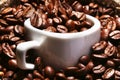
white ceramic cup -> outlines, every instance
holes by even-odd
[[[24,24],[25,26],[25,34],[27,37],[27,38],[29,41],[18,44],[17,49],[17,54],[16,54],[18,66],[22,69],[34,69],[35,65],[30,63],[26,63],[26,53],[29,49],[33,48],[36,49],[37,53],[42,58],[44,63],[53,67],[56,69],[64,68],[69,66],[73,66],[77,63],[80,56],[85,55],[89,55],[91,46],[95,43],[99,41],[100,37],[100,21],[95,18],[89,15],[85,15],[87,16],[85,17],[93,23],[93,26],[89,29],[81,32],[73,33],[58,33],[50,32],[38,29],[32,26],[30,22],[30,19],[27,19]]]

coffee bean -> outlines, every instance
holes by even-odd
[[[88,74],[85,76],[85,80],[93,80],[93,79],[92,75]]]
[[[12,12],[12,8],[10,7],[5,8],[4,10],[2,10],[1,14],[6,14]]]
[[[8,62],[8,63],[11,69],[12,68],[13,69],[18,68],[16,59],[10,59]]]
[[[101,64],[94,67],[93,68],[93,73],[98,74],[100,74],[104,72],[106,68],[102,65]]]
[[[89,61],[87,65],[86,64],[86,69],[87,71],[91,71],[94,66],[94,65],[93,61]]]
[[[65,24],[69,31],[71,31],[75,29],[75,24],[73,20],[69,19],[70,20],[67,20]]]
[[[0,78],[4,76],[4,72],[0,71]]]
[[[115,62],[114,64],[113,60],[107,60],[106,65],[108,67],[113,67],[114,69],[115,65]]]
[[[75,11],[80,11],[80,13],[83,9],[83,7],[78,1],[74,1],[74,4],[73,2],[72,6]]]
[[[53,22],[56,24],[61,24],[62,23],[62,19],[59,17],[55,17],[54,19],[53,17]]]
[[[55,75],[55,71],[52,67],[48,66],[46,66],[43,71],[44,76],[47,77],[51,78]]]
[[[78,67],[68,67],[63,71],[65,71],[65,75],[70,76],[75,75],[77,70],[78,70]]]
[[[43,80],[44,78],[45,77],[36,70],[33,71],[33,76],[39,78]]]
[[[102,29],[101,34],[101,40],[108,40],[109,35],[110,31],[109,29]]]
[[[96,43],[92,46],[92,50],[96,53],[100,53],[103,52],[107,45],[107,42],[105,41],[101,41],[97,43]]]
[[[8,43],[4,43],[3,42],[2,47],[4,54],[8,55],[7,56],[11,58],[15,58],[15,54],[12,50],[9,44]]]
[[[56,28],[52,26],[48,26],[45,30],[46,31],[53,32],[57,32]]]
[[[110,57],[114,55],[115,55],[116,51],[116,47],[114,46],[108,45],[104,51],[104,55],[105,54]]]
[[[15,33],[16,33],[21,36],[23,36],[24,31],[24,27],[19,25],[16,25],[14,28]]]
[[[30,18],[31,23],[33,26],[38,28],[42,25],[42,21],[41,14],[37,13],[39,12],[34,12],[34,13]]]
[[[116,17],[115,20],[117,25],[117,29],[120,29],[120,17]]]
[[[82,69],[80,68],[84,68],[87,67],[83,64],[81,63],[79,63],[77,64],[78,68]]]
[[[69,76],[71,77],[67,77],[67,80],[75,80],[74,76]]]
[[[4,76],[4,78],[11,78],[13,76],[14,72],[10,70],[11,71],[7,71]]]
[[[85,64],[83,65],[89,64],[87,63],[91,60],[90,59],[89,55],[84,55],[80,57],[79,62]]]
[[[58,25],[57,28],[58,32],[63,33],[67,33],[68,31],[68,29],[64,26],[62,25]]]
[[[120,31],[118,30],[116,30],[114,31],[109,34],[110,40],[112,42],[115,44],[117,44],[119,42],[120,38]]]
[[[55,80],[66,80],[66,76],[62,73],[56,73]]]
[[[102,76],[103,79],[109,79],[114,76],[115,70],[111,68],[108,68]]]

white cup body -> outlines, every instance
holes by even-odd
[[[41,30],[38,29],[33,27],[30,22],[30,19],[26,20],[24,26],[25,24],[25,30],[27,38],[30,41],[37,41],[38,43],[42,41],[40,40],[43,39],[41,46],[36,48],[37,53],[42,59],[45,64],[45,65],[49,65],[55,68],[56,69],[64,68],[69,66],[73,66],[77,63],[79,58],[83,55],[89,55],[91,47],[94,43],[98,42],[100,38],[100,22],[95,18],[91,16],[87,15],[87,19],[93,22],[94,26],[87,30],[82,32],[72,33],[57,33],[49,32]]]

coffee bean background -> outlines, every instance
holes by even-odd
[[[24,35],[24,24],[23,24],[25,20],[35,14],[34,13],[34,12],[41,9],[45,11],[46,9],[44,5],[44,0],[20,0],[20,4],[16,6],[3,8],[0,14],[0,79],[3,80],[120,80],[120,17],[115,9],[110,7],[102,6],[94,2],[90,1],[84,2],[83,0],[79,1],[75,1],[73,0],[69,2],[68,0],[60,0],[61,2],[65,2],[68,4],[70,4],[75,11],[82,12],[86,14],[89,14],[99,19],[101,23],[101,38],[99,42],[94,44],[91,48],[91,50],[90,55],[82,55],[75,66],[66,67],[65,69],[60,69],[59,71],[53,70],[55,69],[48,65],[46,65],[42,62],[42,58],[35,55],[34,50],[32,49],[28,51],[26,56],[27,62],[34,63],[35,65],[35,69],[33,70],[22,70],[17,66],[16,55],[16,47],[18,44],[26,41],[26,39]],[[56,32],[55,31],[57,30],[51,25],[55,24],[59,24],[61,20],[59,19],[61,18],[57,17],[53,19],[47,18],[47,23],[48,21],[50,26],[45,30]],[[68,31],[67,30],[63,25],[59,25],[57,27],[60,32]],[[46,28],[46,20],[43,20],[43,22],[38,22],[40,23],[36,26],[42,25]],[[62,20],[68,20],[67,16],[63,14],[64,15],[61,15]],[[51,4],[47,5],[46,3],[46,6],[48,6],[48,9],[52,9],[53,5]],[[67,8],[65,13],[68,12],[69,14],[70,10],[71,9]],[[56,0],[45,0],[52,2],[56,2]],[[42,15],[43,18],[46,19],[46,15]],[[63,13],[64,13],[64,9],[59,10]],[[84,27],[80,29],[83,30],[87,30]],[[74,30],[70,32],[77,32],[77,30]],[[72,21],[68,21],[68,25]],[[48,12],[51,13],[52,15],[52,12]],[[78,22],[74,22],[77,23],[78,25]]]

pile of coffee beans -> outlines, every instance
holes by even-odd
[[[70,2],[67,0],[60,0],[60,4],[61,3],[67,2],[64,4],[68,4],[72,6],[71,8],[75,11],[79,13],[83,13],[91,15],[99,19],[101,23],[101,38],[99,42],[94,44],[91,48],[91,50],[90,55],[85,55],[81,56],[78,62],[75,66],[66,67],[65,69],[60,69],[59,71],[53,70],[55,69],[48,65],[44,65],[42,58],[35,55],[34,50],[32,49],[28,51],[26,56],[27,62],[34,63],[35,65],[35,69],[33,70],[23,70],[19,68],[18,69],[16,58],[16,45],[20,43],[26,41],[24,34],[24,24],[23,24],[26,19],[31,17],[31,15],[35,16],[37,13],[37,17],[39,17],[38,12],[41,12],[41,10],[46,10],[46,8],[44,4],[46,3],[47,9],[53,9],[52,6],[53,4],[48,3],[43,0],[20,0],[20,4],[14,7],[7,7],[3,9],[0,13],[0,79],[3,80],[120,80],[120,16],[117,15],[120,13],[116,13],[116,10],[110,7],[102,6],[94,2],[90,1],[83,1],[85,0],[77,1],[71,0]],[[56,22],[60,19],[53,16],[60,15],[61,14],[55,14],[53,15],[54,11],[53,10],[53,14],[51,11],[52,18],[54,17]],[[54,19],[48,18],[47,19],[50,24],[52,20]],[[46,22],[40,24],[34,24],[38,26],[46,24]],[[51,0],[44,0],[47,1],[52,1],[56,2],[57,1]],[[66,6],[68,6],[66,10],[65,11],[69,11],[68,5]],[[47,17],[45,16],[47,15],[43,14],[43,18]],[[66,14],[61,17],[65,18]],[[57,31],[55,30],[52,27],[52,31]],[[66,12],[68,16],[68,12]],[[58,24],[56,23],[54,22],[54,24]],[[51,28],[47,30],[51,30]],[[74,20],[73,17],[72,20]]]
[[[44,31],[57,32],[62,33],[73,32],[77,32],[89,29],[93,24],[91,23],[93,22],[88,21],[86,18],[86,14],[83,12],[81,12],[77,11],[75,7],[76,7],[77,2],[75,1],[71,7],[66,1],[61,2],[63,1],[58,0],[52,1],[53,0],[49,1],[45,0],[45,2],[44,0],[42,5],[41,3],[38,9],[37,7],[37,12],[36,10],[30,18],[31,24],[35,27],[39,29],[46,30]]]

